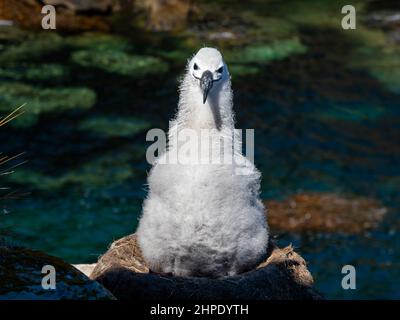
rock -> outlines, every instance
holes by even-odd
[[[157,31],[166,31],[182,29],[186,26],[187,18],[191,9],[191,2],[188,0],[145,0],[144,5],[148,11],[148,22],[147,24],[148,28]]]
[[[40,114],[57,111],[76,109],[89,109],[96,103],[96,94],[93,90],[86,88],[65,87],[47,88],[43,89],[39,87],[33,86],[20,82],[11,81],[0,83],[0,94],[2,98],[0,102],[0,111],[5,112],[11,112],[14,105],[21,105],[29,101],[28,109],[30,113],[25,113],[24,116],[17,119],[12,123],[13,126],[26,127],[33,125],[38,121]]]
[[[8,20],[21,26],[28,29],[42,30],[41,23],[43,16],[41,11],[45,1],[35,0],[22,0],[16,1],[0,0],[0,20]],[[59,8],[56,7],[57,16],[56,25],[57,31],[77,31],[96,30],[107,31],[110,29],[110,25],[106,18],[104,13],[93,15],[89,15],[84,12],[76,12],[65,7]],[[94,3],[98,1],[90,1]]]
[[[376,200],[363,197],[349,197],[345,198],[333,193],[305,193],[298,194],[283,201],[266,201],[266,205],[268,209],[268,219],[270,228],[275,231],[292,232],[341,232],[350,234],[363,232],[375,228],[383,218],[388,210]]]
[[[229,31],[222,31],[220,32],[212,32],[209,34],[208,34],[207,38],[211,40],[232,40],[237,39],[237,35],[233,32]]]
[[[392,42],[396,44],[400,43],[400,11],[384,11],[382,12],[377,12],[369,15],[365,18],[366,24],[374,28],[378,28],[387,33],[388,39]]]
[[[98,283],[90,279],[71,265],[55,257],[50,256],[41,252],[19,247],[0,245],[0,300],[17,299],[54,300],[63,299],[76,300],[99,299],[116,299],[112,294]],[[42,268],[46,265],[54,266],[56,273],[56,289],[44,290],[41,284],[43,278],[46,274],[41,274]]]
[[[385,28],[389,28],[397,26],[400,26],[400,13],[396,12],[391,12],[393,13],[375,13],[370,15],[366,17],[366,21],[372,26]]]
[[[148,268],[143,258],[134,234],[115,241],[110,248],[99,260],[90,277],[98,281],[112,292],[117,299],[126,300],[136,299],[155,300],[209,300],[232,299],[257,300],[280,299],[322,299],[321,295],[313,289],[313,279],[303,258],[295,252],[291,246],[280,249],[271,243],[268,258],[255,269],[239,275],[217,279],[203,278],[188,278],[174,277],[170,275],[152,273]]]
[[[13,25],[13,21],[9,20],[0,20],[0,27],[8,27]]]
[[[393,43],[400,44],[400,26],[399,28],[390,32],[389,32],[388,36],[389,38]]]
[[[78,12],[82,12],[89,11],[91,12],[96,11],[101,12],[114,11],[119,9],[119,1],[115,0],[41,0],[42,3],[51,5],[64,7],[71,11]]]
[[[134,77],[138,78],[146,75],[155,74],[160,74],[166,72],[168,69],[168,65],[156,57],[129,54],[123,51],[117,50],[111,50],[97,51],[89,49],[90,50],[81,50],[77,51],[72,54],[72,61],[84,67],[95,67],[103,70],[107,72],[121,75]]]
[[[187,0],[142,0],[138,1],[100,0],[22,0],[16,1],[0,0],[0,20],[10,20],[17,23],[26,28],[40,29],[43,16],[40,11],[44,5],[54,5],[57,13],[57,30],[74,31],[84,31],[93,30],[110,31],[112,23],[108,18],[113,15],[121,13],[124,14],[130,13],[132,19],[136,19],[133,14],[137,11],[146,11],[145,16],[147,28],[158,31],[166,31],[182,29],[186,26],[186,22],[189,14],[193,8],[191,1]]]
[[[150,128],[151,124],[145,121],[138,118],[130,117],[118,117],[106,116],[108,117],[100,116],[94,116],[81,122],[79,126],[79,130],[85,131],[91,134],[102,137],[127,137],[132,136],[138,133]]]

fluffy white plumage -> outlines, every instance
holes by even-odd
[[[186,74],[181,84],[177,115],[169,131],[169,142],[167,150],[154,165],[148,177],[149,193],[143,205],[143,212],[137,231],[138,240],[144,256],[152,271],[164,273],[171,273],[176,276],[199,276],[218,277],[236,274],[251,269],[265,257],[268,239],[268,228],[265,216],[265,209],[259,198],[260,172],[241,153],[241,148],[236,138],[233,147],[235,161],[231,164],[199,164],[198,162],[185,164],[162,164],[164,160],[181,145],[174,139],[181,130],[188,128],[196,130],[205,129],[215,129],[207,136],[202,136],[200,143],[212,141],[209,149],[220,153],[220,144],[213,143],[219,139],[232,143],[234,133],[234,115],[232,109],[232,95],[229,71],[219,51],[212,48],[202,48],[187,64]],[[213,85],[204,104],[204,89],[201,85],[202,77],[207,70]],[[245,169],[247,174],[237,174],[237,169]]]

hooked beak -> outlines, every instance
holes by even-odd
[[[205,104],[209,92],[213,85],[213,76],[211,72],[207,70],[202,75],[200,79],[200,87],[203,93],[203,104]]]

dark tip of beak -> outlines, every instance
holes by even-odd
[[[200,86],[203,92],[203,103],[204,105],[207,99],[208,95],[208,94],[213,85],[213,76],[211,72],[209,71],[205,71],[202,75],[200,79]]]
[[[204,105],[207,99],[208,93],[209,92],[205,91],[203,93],[203,103]]]

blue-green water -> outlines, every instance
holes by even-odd
[[[263,199],[283,199],[299,192],[331,192],[370,197],[380,200],[390,211],[377,229],[361,235],[325,234],[277,234],[279,245],[293,244],[308,262],[318,289],[329,298],[400,298],[399,210],[400,170],[400,45],[389,41],[385,32],[360,21],[357,30],[343,31],[340,26],[340,1],[293,1],[283,4],[273,0],[267,5],[253,0],[245,9],[237,2],[231,5],[221,2],[218,12],[228,15],[223,28],[211,2],[209,11],[215,13],[207,23],[195,20],[185,32],[170,34],[139,33],[129,29],[113,35],[70,35],[28,34],[11,29],[0,32],[0,110],[2,115],[25,101],[27,112],[14,122],[0,129],[3,153],[10,155],[25,151],[24,158],[29,161],[4,178],[3,184],[31,195],[2,203],[8,213],[0,218],[1,223],[13,233],[15,240],[25,245],[48,252],[73,263],[94,262],[110,242],[135,230],[145,194],[146,174],[150,167],[145,160],[145,130],[152,127],[166,128],[176,109],[178,78],[182,75],[187,58],[204,44],[219,46],[231,67],[237,128],[255,128],[255,163],[263,173],[262,194]],[[346,264],[355,265],[357,272],[357,290],[344,291],[341,287],[341,267]],[[212,40],[209,34],[233,29],[235,40]],[[362,17],[366,17],[375,6],[360,5]]]

